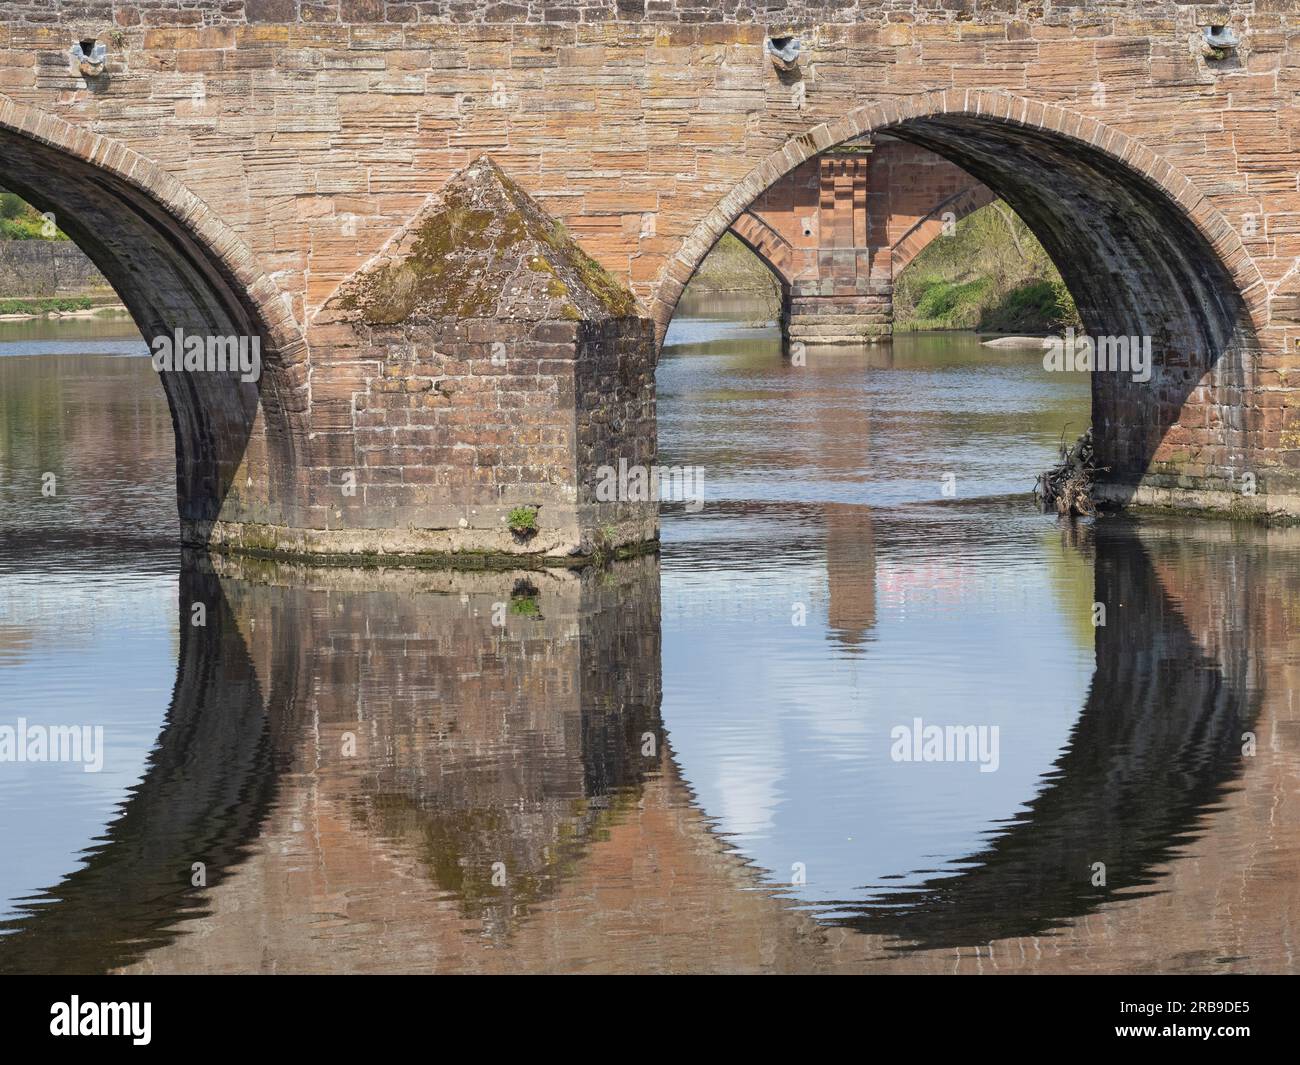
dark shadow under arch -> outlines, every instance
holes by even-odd
[[[1150,337],[1156,364],[1149,382],[1134,382],[1130,374],[1092,373],[1094,430],[1102,464],[1111,467],[1111,479],[1130,487],[1149,471],[1157,449],[1208,369],[1223,390],[1249,388],[1250,354],[1256,346],[1249,313],[1235,282],[1208,241],[1165,194],[1122,164],[1059,134],[959,116],[935,117],[908,122],[892,132],[952,160],[1006,201],[1034,233],[1056,265],[1075,300],[1086,332],[1092,336]],[[1224,449],[1244,449],[1248,427],[1222,429]]]
[[[258,337],[261,347],[261,380],[244,383],[237,374],[181,371],[161,374],[175,429],[177,494],[183,540],[203,544],[212,523],[224,514],[282,516],[294,506],[296,454],[305,410],[304,349],[300,332],[274,284],[254,266],[251,254],[202,202],[168,174],[123,147],[0,97],[0,183],[55,217],[58,226],[74,240],[117,291],[146,340],[181,330],[188,336]]]

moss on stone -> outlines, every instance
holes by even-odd
[[[584,285],[599,298],[611,316],[620,317],[635,315],[636,305],[634,296],[580,247],[561,222],[555,221],[547,237],[549,245],[567,259],[568,263],[578,274]]]
[[[373,325],[394,325],[413,320],[493,318],[540,321],[557,319],[584,320],[636,315],[635,297],[581,248],[563,226],[549,215],[485,156],[451,179],[440,195],[395,240],[386,256],[345,284],[334,304]]]

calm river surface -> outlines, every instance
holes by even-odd
[[[1296,971],[1300,937],[1300,714],[1290,692],[1300,672],[1300,533],[1209,521],[1109,518],[1072,527],[1034,512],[1026,493],[1060,441],[1088,424],[1087,379],[1045,374],[1035,352],[984,349],[971,335],[910,335],[874,352],[810,352],[805,366],[783,361],[773,331],[747,326],[748,308],[723,302],[687,304],[670,332],[658,373],[661,463],[704,467],[704,508],[666,507],[660,555],[583,573],[350,572],[185,556],[176,549],[173,436],[162,390],[129,323],[0,323],[0,972],[589,971]],[[101,725],[102,765],[4,760],[3,729]],[[931,727],[971,744],[926,746]]]

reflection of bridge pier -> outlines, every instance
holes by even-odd
[[[768,189],[732,224],[731,231],[763,260],[778,278],[785,296],[782,326],[789,340],[810,345],[844,345],[887,340],[892,336],[894,280],[920,250],[966,214],[992,201],[992,192],[954,164],[920,147],[887,137],[878,137],[872,142],[854,142],[810,159]]]
[[[538,901],[554,892],[557,879],[659,765],[659,630],[657,564],[645,557],[604,572],[538,571],[377,575],[360,571],[315,571],[304,590],[297,574],[224,560],[225,583],[237,614],[255,618],[286,599],[298,619],[322,619],[301,640],[305,658],[299,666],[313,710],[313,726],[298,736],[291,774],[299,803],[354,822],[347,832],[379,839],[436,885],[459,899],[462,914],[504,933]]]
[[[623,813],[661,761],[658,566],[647,556],[603,570],[494,572],[313,570],[221,556],[185,569],[179,604],[182,637],[175,700],[143,781],[86,865],[52,888],[0,938],[0,971],[94,971],[130,963],[210,906],[233,906],[228,957],[204,957],[207,967],[246,966],[259,940],[275,938],[291,952],[307,948],[322,897],[348,911],[319,870],[368,881],[376,903],[401,908],[403,882],[418,881],[449,907],[458,928],[472,923],[504,935],[565,878],[585,847]],[[207,625],[190,625],[191,604],[207,605]],[[202,863],[206,886],[189,881],[195,862]]]
[[[185,935],[144,952],[107,954],[132,972],[352,971],[687,970],[751,971],[817,968],[818,930],[761,890],[756,872],[721,845],[678,774],[660,722],[658,562],[647,556],[603,570],[464,574],[321,571],[220,559],[221,584],[263,683],[297,707],[276,732],[292,741],[277,745],[274,802],[241,862],[199,897],[208,912],[183,922]]]
[[[828,628],[845,650],[858,650],[870,638],[876,622],[876,554],[872,515],[869,508],[859,505],[830,503],[825,505],[826,569],[829,597]]]

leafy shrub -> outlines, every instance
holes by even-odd
[[[977,329],[1043,332],[1077,321],[1077,312],[1054,264],[1024,222],[999,200],[962,218],[950,235],[939,237],[926,246],[896,279],[894,295],[895,329]]]
[[[16,193],[7,192],[0,192],[0,219],[10,220],[22,217],[29,209],[27,204]]]
[[[998,302],[985,306],[982,310],[978,327],[983,330],[1011,332],[1028,330],[1055,329],[1078,323],[1077,311],[1062,281],[1041,279],[1028,282],[1006,293]]]
[[[81,297],[59,297],[28,299],[0,299],[0,315],[17,314],[43,314],[53,311],[64,312],[85,310],[94,306],[91,297],[79,296]]]
[[[0,189],[0,239],[9,240],[65,240],[70,239],[61,230],[55,229],[52,235],[46,235],[46,221],[43,215],[15,193]]]
[[[538,508],[531,506],[520,506],[512,509],[508,515],[507,522],[512,531],[518,535],[524,535],[536,532],[538,527],[537,522]]]

